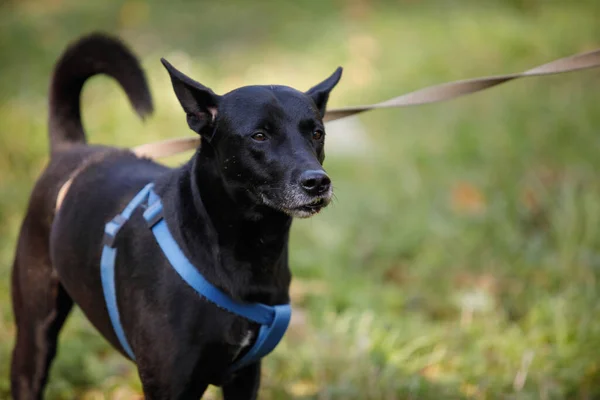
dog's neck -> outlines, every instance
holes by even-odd
[[[239,300],[260,302],[268,304],[281,304],[289,301],[288,290],[291,277],[288,265],[288,241],[292,218],[280,212],[265,206],[257,204],[245,193],[232,193],[227,187],[214,161],[214,154],[208,145],[203,147],[181,171],[178,184],[181,235],[185,245],[192,258],[204,264],[197,266],[206,278]],[[197,240],[201,237],[210,237],[213,246],[198,246]]]

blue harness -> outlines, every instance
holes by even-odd
[[[258,336],[253,346],[242,358],[235,361],[229,370],[233,371],[259,360],[271,352],[277,345],[285,334],[291,318],[291,308],[289,304],[270,306],[258,303],[242,303],[235,301],[205,279],[186,257],[171,234],[163,217],[161,199],[153,190],[153,184],[149,183],[137,194],[120,214],[106,224],[101,261],[101,277],[105,300],[114,331],[126,353],[135,361],[135,356],[125,336],[119,315],[116,296],[115,281],[115,263],[117,250],[114,246],[116,235],[131,216],[137,207],[144,205],[146,206],[143,216],[167,259],[180,277],[200,295],[221,308],[261,325]]]

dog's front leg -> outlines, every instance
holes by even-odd
[[[182,382],[178,380],[173,384],[161,382],[160,380],[151,379],[144,375],[140,374],[145,400],[179,400],[200,399],[208,387],[208,383],[196,380],[192,382]],[[181,375],[187,375],[183,371]]]
[[[258,390],[260,385],[261,363],[259,361],[242,368],[236,372],[234,378],[225,384],[222,389],[224,398],[224,400],[253,400],[257,398]]]
[[[145,400],[185,400],[200,399],[208,387],[211,373],[214,368],[214,363],[208,363],[209,357],[200,357],[204,353],[196,351],[182,352],[170,349],[177,349],[176,345],[166,340],[162,340],[161,345],[150,348],[143,346],[136,356],[137,360],[139,376],[142,384]],[[172,351],[181,355],[169,359],[162,350]],[[218,368],[226,369],[219,364]]]

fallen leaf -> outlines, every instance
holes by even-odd
[[[452,190],[451,197],[452,207],[454,211],[460,214],[466,214],[475,215],[483,213],[486,208],[486,200],[484,195],[479,188],[468,182],[459,182]]]
[[[315,395],[318,391],[318,386],[313,382],[305,380],[299,381],[294,383],[290,385],[289,392],[294,396],[298,397],[311,396]]]

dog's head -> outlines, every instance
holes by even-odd
[[[330,202],[333,192],[330,179],[323,168],[325,131],[322,119],[324,115],[329,94],[341,77],[342,69],[338,68],[331,76],[305,93],[286,86],[248,86],[239,88],[221,96],[183,74],[163,59],[163,63],[171,77],[175,93],[186,114],[189,127],[202,136],[202,145],[210,147],[225,186],[233,193],[247,193],[259,204],[276,209],[294,217],[307,218],[317,213]]]

